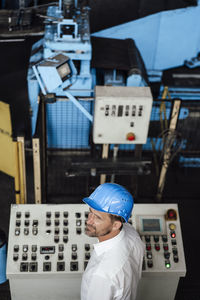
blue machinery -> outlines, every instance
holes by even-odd
[[[89,26],[89,7],[80,7],[78,1],[60,0],[57,6],[49,6],[45,22],[45,34],[43,38],[33,45],[28,74],[28,86],[29,98],[32,111],[32,134],[34,135],[37,121],[38,109],[38,96],[41,90],[44,95],[48,95],[47,104],[47,144],[49,148],[76,149],[90,149],[89,137],[93,112],[94,90],[98,77],[95,68],[91,68],[92,51],[91,38]],[[126,76],[118,70],[103,70],[104,84],[116,86],[145,86],[159,83],[160,87],[158,95],[158,101],[154,101],[151,117],[151,122],[159,121],[166,124],[169,120],[172,109],[172,102],[169,98],[181,98],[181,100],[200,100],[200,88],[196,86],[191,86],[168,85],[168,97],[164,86],[161,84],[164,71],[168,69],[183,66],[191,70],[199,67],[200,32],[194,28],[200,28],[200,3],[198,6],[159,13],[134,21],[100,31],[92,35],[96,37],[118,39],[133,39],[143,59],[146,69],[148,80],[145,80],[139,67],[136,72]],[[69,74],[62,74],[62,61],[58,60],[61,66],[59,71],[60,81],[56,83],[56,72],[49,76],[51,82],[43,81],[50,68],[42,73],[42,66],[59,57],[67,57]],[[159,136],[146,139],[147,143],[142,146],[144,150],[159,149],[163,139]],[[185,120],[191,115],[188,107],[182,105],[179,114],[179,120]],[[120,149],[134,149],[136,145],[120,145]],[[174,73],[172,77],[182,79],[187,75]],[[164,100],[168,100],[161,111],[161,100],[165,94]],[[187,144],[187,140],[182,140],[180,148],[185,149]],[[190,72],[189,77],[198,79],[199,74],[194,74]],[[187,159],[182,156],[180,160],[183,165],[187,163]],[[199,161],[197,157],[197,166]]]

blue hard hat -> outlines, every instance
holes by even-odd
[[[120,185],[112,183],[104,183],[97,187],[93,193],[87,198],[84,198],[83,201],[87,204],[94,209],[98,211],[104,212],[115,215],[120,216],[127,222],[130,217],[132,210],[134,202],[134,200],[132,196],[125,188]]]

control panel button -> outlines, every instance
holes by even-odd
[[[164,243],[165,241],[165,244],[168,240],[168,239],[167,235],[162,235],[162,239]]]
[[[145,241],[148,243],[150,243],[150,236],[149,235],[145,235]]]
[[[165,266],[167,269],[171,268],[171,264],[170,261],[165,261]]]
[[[64,245],[62,244],[60,244],[58,248],[59,253],[60,252],[63,252],[64,250]]]
[[[76,220],[76,226],[81,226],[81,222],[82,224],[81,220]]]
[[[55,218],[59,218],[60,216],[60,212],[55,212]]]
[[[85,259],[88,260],[90,259],[90,252],[86,253],[85,254]]]
[[[38,226],[38,220],[33,220],[32,226],[33,225],[34,226]]]
[[[68,236],[63,236],[63,242],[66,243],[68,242]]]
[[[130,141],[134,141],[136,138],[134,133],[133,132],[129,132],[128,134],[127,132],[126,139],[126,140]]]
[[[70,270],[73,271],[78,271],[78,262],[70,262]]]
[[[154,235],[154,242],[157,243],[159,242],[159,235]]]
[[[21,225],[21,220],[16,220],[16,227],[20,227]]]
[[[76,252],[72,252],[72,259],[75,260],[77,259],[77,253]]]
[[[152,268],[153,266],[153,261],[152,260],[148,260],[147,263],[148,268]]]
[[[57,243],[59,242],[59,236],[55,236],[54,238],[54,242]]]
[[[19,257],[18,254],[14,254],[13,256],[13,260],[16,261],[17,261]]]
[[[63,253],[59,253],[58,256],[58,260],[63,260],[64,258],[64,257]]]
[[[59,228],[55,228],[54,232],[56,236],[57,235],[59,234]]]
[[[28,257],[27,253],[23,253],[22,256],[22,260],[25,261],[29,258]]]
[[[16,218],[21,218],[21,212],[16,212]]]
[[[38,256],[34,253],[32,253],[31,258],[33,261],[36,261],[37,257]]]
[[[28,228],[24,228],[24,235],[29,235],[29,229]]]
[[[28,252],[28,245],[23,245],[23,252]]]
[[[159,244],[155,244],[155,249],[156,251],[160,251],[160,245]]]
[[[68,218],[68,211],[64,211],[63,214],[64,218]]]
[[[59,219],[55,219],[54,223],[56,225],[54,226],[59,226],[60,222]]]
[[[169,209],[166,214],[165,216],[166,220],[177,220],[177,214],[175,210],[173,209]]]
[[[65,271],[65,262],[57,262],[57,270],[58,272],[63,271]]]
[[[176,239],[172,239],[174,240],[171,240],[171,243],[173,246],[177,245]]]
[[[149,244],[146,244],[146,249],[147,251],[151,251],[151,244],[147,243]]]
[[[38,229],[33,227],[32,233],[34,234],[32,235],[37,235],[38,233]]]
[[[89,251],[90,249],[90,244],[85,244],[85,251]]]
[[[169,247],[168,248],[168,244],[163,244],[163,247],[164,251],[168,251]]]
[[[46,216],[47,218],[51,218],[51,212],[46,212]]]
[[[32,252],[36,252],[37,250],[37,245],[32,245]]]
[[[13,247],[14,251],[15,252],[19,252],[19,245],[14,245],[14,249]]]
[[[174,262],[177,263],[179,262],[179,260],[178,256],[174,256]]]
[[[29,218],[30,216],[30,212],[25,212],[25,218]]]
[[[173,231],[176,229],[176,225],[172,223],[169,224],[169,229]]]
[[[51,270],[51,262],[44,262],[43,265],[43,271],[46,272],[50,272]]]
[[[47,220],[46,222],[46,226],[51,226],[51,220]]]
[[[68,220],[66,219],[63,220],[63,225],[66,226],[68,226]]]
[[[63,234],[66,235],[67,235],[69,231],[68,228],[63,228]]]
[[[21,263],[20,266],[20,272],[28,272],[28,263]]]
[[[77,245],[76,244],[72,244],[72,250],[73,252],[77,251]]]
[[[29,272],[37,272],[37,262],[32,263],[34,262],[30,263],[29,266]]]
[[[30,225],[30,221],[29,220],[25,220],[24,223],[24,225],[28,227]]]
[[[164,255],[165,259],[169,259],[170,257],[170,253],[168,252],[164,252]]]
[[[152,253],[151,252],[147,252],[147,259],[152,259]]]
[[[82,231],[81,232],[81,228],[76,228],[76,232],[79,236],[80,235]]]
[[[15,230],[15,235],[18,236],[20,235],[20,229],[18,228],[16,229]]]

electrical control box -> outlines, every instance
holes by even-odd
[[[94,123],[93,126],[93,139],[94,143],[101,144],[140,144],[146,143],[148,133],[150,117],[152,105],[152,95],[149,87],[133,87],[101,86],[96,86],[95,93]]]
[[[12,300],[53,300],[57,299],[62,300],[76,300],[80,299],[80,290],[82,273],[84,272],[93,250],[93,244],[97,242],[97,238],[92,238],[85,235],[85,226],[88,215],[88,206],[85,204],[70,204],[54,205],[42,204],[40,205],[12,205],[11,210],[8,248],[7,271],[7,277],[10,283],[11,296]],[[174,299],[178,283],[180,277],[185,276],[186,271],[178,208],[176,204],[135,204],[132,216],[129,220],[129,223],[136,228],[146,246],[143,266],[142,277],[138,289],[138,296],[137,300],[144,300],[148,290],[148,299],[153,300],[160,300],[161,294],[163,300]]]

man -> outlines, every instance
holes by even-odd
[[[86,228],[86,234],[91,237],[97,237],[100,243],[94,244],[94,250],[86,269],[83,275],[81,289],[81,300],[131,300],[136,298],[137,286],[141,275],[144,250],[144,245],[135,229],[131,225],[127,223],[131,215],[134,201],[130,193],[123,187],[117,184],[105,183],[98,187],[88,198],[82,200],[89,205],[90,209]]]

